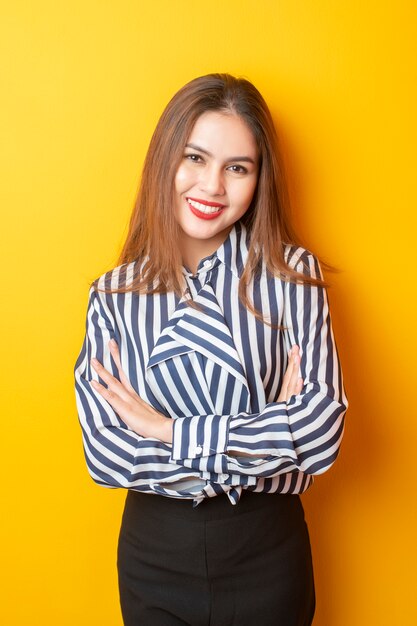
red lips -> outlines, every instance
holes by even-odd
[[[219,203],[215,202],[211,202],[204,200],[187,197],[187,203],[189,208],[193,214],[200,219],[205,220],[212,220],[220,216],[222,212],[226,205]],[[191,202],[199,203],[199,204],[218,210],[211,212],[206,213],[191,204]]]

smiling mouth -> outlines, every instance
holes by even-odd
[[[218,203],[214,202],[210,203],[206,201],[197,200],[190,198],[186,198],[187,201],[191,208],[196,210],[206,215],[212,215],[219,214],[225,207],[225,205]]]

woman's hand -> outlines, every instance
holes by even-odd
[[[288,356],[288,363],[286,371],[284,375],[282,385],[277,401],[280,402],[284,401],[286,402],[290,399],[292,395],[296,395],[300,393],[303,386],[303,379],[299,375],[300,359],[299,348],[296,344],[291,349]],[[262,455],[251,454],[238,451],[229,451],[230,456],[235,457],[247,457],[253,459],[262,458]]]
[[[278,398],[278,402],[289,400],[291,396],[299,394],[303,386],[303,379],[299,376],[300,366],[300,360],[299,347],[295,345],[290,349],[287,368],[283,378],[282,384]]]
[[[146,438],[155,438],[168,443],[172,443],[172,420],[162,415],[151,406],[140,398],[130,383],[122,369],[118,345],[112,338],[109,342],[109,349],[118,370],[120,381],[110,374],[96,358],[91,360],[92,366],[103,381],[107,384],[107,388],[93,379],[90,384],[113,408],[121,419],[136,433]]]

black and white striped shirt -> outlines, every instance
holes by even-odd
[[[193,499],[195,506],[204,499],[226,492],[233,504],[238,502],[242,489],[267,492],[301,493],[309,487],[315,475],[326,471],[336,459],[342,438],[347,404],[331,325],[326,292],[323,287],[291,283],[273,277],[264,269],[249,286],[249,293],[255,306],[276,328],[262,323],[238,301],[238,285],[248,253],[247,231],[241,223],[236,223],[226,240],[214,254],[201,261],[195,276],[183,269],[187,289],[180,300],[174,293],[161,294],[104,293],[91,288],[89,300],[85,340],[75,368],[77,403],[88,469],[95,482],[108,487],[121,487],[172,497]],[[114,337],[120,348],[122,367],[140,397],[173,420],[173,445],[150,438],[143,438],[128,428],[111,407],[91,386],[89,381],[98,377],[89,364],[93,356],[117,377],[117,371],[109,353],[108,342]],[[303,390],[287,402],[277,402],[289,350],[294,343],[300,347]],[[322,276],[317,259],[303,247],[286,246],[285,257],[291,267],[313,276]],[[104,274],[98,281],[98,287],[116,288],[133,275],[132,262]],[[186,303],[190,297],[199,305],[196,309]]]

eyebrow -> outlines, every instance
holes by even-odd
[[[255,165],[255,161],[251,157],[245,156],[234,156],[227,159],[228,162],[234,161],[243,162],[247,162],[251,163]],[[213,154],[206,150],[193,143],[187,143],[185,147],[193,149],[203,153],[210,157],[213,157]]]

